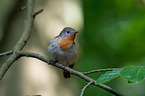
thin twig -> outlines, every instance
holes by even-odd
[[[45,57],[42,56],[38,54],[34,53],[21,51],[22,52],[17,52],[17,55],[18,53],[20,57],[31,57],[36,58],[48,64],[52,65],[56,67],[67,71],[74,75],[78,76],[79,77],[88,82],[93,82],[91,84],[99,87],[104,89],[105,90],[106,90],[111,93],[115,95],[116,96],[124,96],[120,94],[120,93],[113,89],[108,86],[107,86],[103,84],[97,84],[95,83],[96,81],[78,71],[72,69],[68,67],[65,67],[61,64],[54,62],[53,62]]]
[[[2,53],[0,53],[0,57],[3,56],[9,55],[13,53],[12,50]]]
[[[90,82],[88,82],[88,84],[84,86],[84,87],[81,91],[81,96],[83,96],[85,90],[89,85],[93,83],[92,81]]]
[[[43,13],[43,9],[41,9],[33,13],[33,18],[37,17],[35,16],[41,13],[42,11]]]
[[[107,68],[109,69],[104,69],[94,70],[86,72],[84,72],[82,73],[86,75],[87,74],[91,74],[92,73],[105,71],[110,71],[120,69],[122,68]]]

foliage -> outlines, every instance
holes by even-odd
[[[145,66],[126,66],[128,67],[123,67],[125,68],[109,71],[108,71],[100,76],[97,80],[96,83],[99,84],[108,82],[120,76],[124,78],[125,79],[127,79],[129,83],[138,83],[144,80],[145,76]]]
[[[144,80],[145,76],[145,66],[128,66],[124,68],[123,68],[120,73],[120,76],[128,80],[130,84],[131,83],[138,83]]]
[[[116,69],[118,70],[108,71],[104,74],[103,74],[97,79],[96,84],[99,84],[108,82],[118,77],[119,77],[121,69]]]

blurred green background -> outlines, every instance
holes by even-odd
[[[35,12],[43,7],[44,12],[38,15],[35,20],[31,36],[24,50],[33,52],[38,53],[44,56],[47,56],[47,47],[50,43],[50,40],[59,34],[62,29],[67,26],[70,26],[80,31],[77,37],[77,41],[79,57],[73,69],[84,72],[97,69],[106,68],[117,68],[123,67],[128,65],[132,65],[145,66],[145,0],[35,0]],[[35,59],[22,58],[14,63],[8,71],[0,82],[0,96],[18,96],[31,95],[54,96],[80,96],[80,91],[86,84],[86,82],[79,78],[73,75],[71,79],[65,80],[62,76],[61,70],[48,65]],[[18,9],[26,5],[26,0],[0,0],[0,52],[4,52],[9,50],[13,48],[13,47],[19,39],[22,33],[26,11],[27,10],[21,11]],[[126,96],[145,96],[145,81],[138,84],[128,84],[127,81],[121,78],[118,78],[106,84],[120,92]],[[85,91],[84,96],[113,96],[110,93],[100,88],[93,86],[89,86]],[[103,72],[87,75],[96,80]],[[0,57],[0,67],[7,58],[7,57]]]

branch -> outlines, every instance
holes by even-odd
[[[26,44],[30,36],[32,27],[33,25],[34,19],[32,15],[33,15],[34,11],[34,0],[27,0],[27,7],[26,5],[27,9],[27,12],[26,17],[24,23],[24,28],[23,33],[19,40],[15,46],[14,48],[14,52],[17,51],[19,51],[23,49],[23,48]]]
[[[64,66],[61,64],[60,64],[48,59],[47,58],[35,53],[21,51],[19,52],[17,52],[17,55],[18,53],[21,58],[23,56],[36,58],[46,63],[54,66],[61,69],[68,71],[72,74],[76,75],[82,78],[86,81],[89,82],[93,80],[93,79],[90,78],[86,76],[80,72],[74,70],[68,67]],[[95,81],[94,80],[94,82],[95,82]]]
[[[81,96],[83,96],[85,90],[89,85],[93,83],[94,82],[87,82],[89,83],[85,86],[84,87],[81,91]]]
[[[48,59],[47,58],[35,53],[20,51],[22,52],[17,52],[17,55],[18,53],[20,57],[18,58],[26,56],[27,57],[32,57],[40,60],[48,64],[52,65],[56,67],[67,71],[74,75],[78,76],[79,77],[88,82],[93,82],[90,84],[92,84],[101,88],[103,88],[103,89],[108,91],[116,96],[124,96],[120,94],[120,93],[113,89],[108,86],[107,86],[103,84],[95,84],[96,81],[87,76],[82,73],[72,69],[68,67],[65,67],[61,64],[60,64]]]
[[[23,33],[21,37],[17,43],[14,47],[13,49],[13,53],[4,63],[0,69],[0,81],[4,75],[9,68],[12,64],[12,63],[16,61],[19,56],[19,54],[16,54],[16,50],[17,51],[23,50],[22,49],[25,45],[29,38],[33,23],[34,19],[32,15],[34,11],[33,12],[34,8],[34,0],[27,0],[27,12],[25,21]]]
[[[107,68],[109,69],[105,69],[93,70],[88,72],[84,72],[82,73],[86,75],[87,74],[91,74],[92,73],[105,71],[110,71],[120,69],[122,68]]]
[[[0,53],[0,57],[3,56],[9,55],[13,53],[12,50],[2,53]]]
[[[33,18],[37,17],[35,16],[43,12],[43,9],[41,9],[37,11],[33,14]]]

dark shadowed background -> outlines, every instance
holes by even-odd
[[[59,34],[59,33],[64,27],[69,26],[81,32],[77,36],[76,42],[78,49],[79,57],[73,69],[83,72],[97,69],[106,68],[117,68],[123,67],[129,65],[138,65],[145,66],[145,0],[35,0],[35,12],[43,7],[44,11],[36,17],[30,38],[24,49],[26,51],[34,52],[48,57],[47,48],[50,43],[50,40]],[[21,58],[15,62],[7,72],[4,77],[0,82],[0,96],[18,96],[31,95],[54,96],[80,96],[80,91],[86,84],[86,82],[79,78],[73,75],[71,79],[65,79],[63,78],[61,70],[48,65],[36,59],[28,58]],[[22,33],[26,11],[27,10],[22,11],[18,10],[26,4],[26,0],[0,0],[0,53],[11,50],[16,43],[19,39]],[[145,81],[138,84],[128,84],[127,81],[121,78],[116,79],[106,84],[120,92],[126,96],[145,96]],[[84,96],[113,96],[108,92],[94,86],[89,86],[85,91]],[[99,73],[95,73],[87,76],[94,78],[96,80],[103,72]],[[0,66],[1,66],[8,56],[0,57]]]

